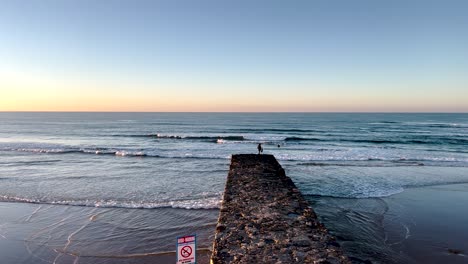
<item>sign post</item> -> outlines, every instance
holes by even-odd
[[[196,235],[189,235],[191,236],[187,236],[177,237],[177,264],[196,264]]]

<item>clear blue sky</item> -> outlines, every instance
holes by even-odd
[[[0,110],[205,111],[446,111],[468,112],[468,1],[374,1],[336,1],[332,0],[316,1],[112,1],[18,0],[2,1],[0,8]]]

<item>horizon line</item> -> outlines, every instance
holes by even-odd
[[[264,114],[273,113],[295,113],[299,114],[316,113],[330,113],[353,114],[365,113],[370,114],[468,114],[468,112],[443,112],[421,111],[358,111],[54,111],[24,111],[20,110],[14,111],[4,111],[0,110],[0,113],[246,113],[257,114],[266,113]]]

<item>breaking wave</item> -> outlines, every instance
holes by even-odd
[[[443,166],[464,167],[468,167],[468,158],[459,155],[457,156],[449,155],[445,156],[437,155],[415,155],[410,158],[404,157],[398,152],[390,152],[386,149],[379,151],[362,151],[358,149],[353,151],[340,149],[328,149],[320,148],[312,150],[306,153],[292,153],[282,152],[280,147],[279,152],[275,154],[276,158],[281,161],[300,161],[302,165],[319,166],[368,166],[372,167],[389,166]],[[25,145],[21,144],[19,145],[11,145],[0,147],[0,151],[28,152],[32,153],[62,155],[76,154],[125,157],[146,158],[190,159],[230,159],[232,153],[222,152],[204,152],[193,150],[183,152],[177,151],[162,151],[154,148],[142,149],[130,149],[78,147],[72,146],[40,144]],[[217,143],[228,143],[228,141],[220,140]],[[37,161],[34,162],[23,165],[35,165]],[[8,162],[3,165],[11,166],[11,162]],[[271,143],[265,141],[265,144],[275,144],[275,142]]]
[[[147,138],[168,139],[179,139],[194,140],[211,141],[215,142],[220,139],[225,140],[235,140],[240,141],[245,139],[244,136],[228,135],[230,136],[186,136],[178,135],[156,134],[134,134],[132,135],[112,135],[115,137],[140,137]]]
[[[7,151],[29,152],[34,153],[60,154],[71,154],[76,153],[87,154],[106,155],[125,156],[144,157],[149,155],[142,151],[115,150],[107,149],[90,149],[68,148],[4,148],[0,150]],[[156,157],[158,155],[153,155]]]
[[[146,201],[129,201],[107,200],[64,200],[42,199],[38,199],[21,197],[4,195],[0,195],[0,202],[18,202],[22,203],[45,204],[59,205],[80,206],[92,207],[109,208],[119,208],[142,209],[170,208],[189,209],[216,209],[220,207],[221,197],[211,197],[198,199],[166,201],[161,202],[155,201],[156,202]]]

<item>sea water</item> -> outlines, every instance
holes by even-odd
[[[257,153],[257,143],[263,143],[264,152],[274,155],[306,197],[328,197],[352,199],[369,199],[394,195],[409,188],[462,183],[468,183],[468,114],[384,114],[352,113],[0,113],[0,201],[52,205],[62,205],[104,208],[131,208],[149,210],[161,208],[165,210],[188,210],[187,214],[196,215],[198,210],[214,210],[219,208],[231,154],[240,153]]]

